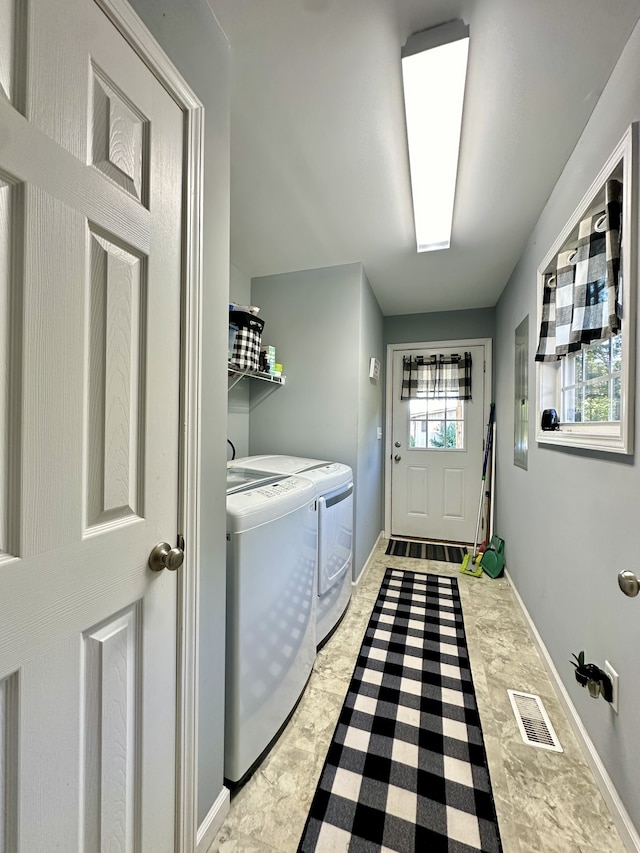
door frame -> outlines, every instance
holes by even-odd
[[[183,567],[177,572],[177,660],[175,853],[192,853],[196,848],[197,818],[197,721],[198,695],[197,665],[200,535],[199,476],[201,454],[200,403],[201,392],[202,218],[203,190],[204,107],[143,22],[126,0],[92,0],[103,11],[180,108],[185,120],[183,153],[181,311],[180,418],[178,534],[184,537],[186,545]]]
[[[492,352],[492,338],[478,338],[473,339],[439,340],[434,341],[387,344],[386,359],[385,420],[385,446],[384,537],[388,539],[391,534],[391,490],[392,468],[391,463],[393,455],[392,443],[393,403],[393,360],[396,352],[408,352],[418,349],[431,349],[442,347],[463,349],[467,347],[483,345],[485,347],[484,378],[484,404],[483,423],[487,424],[490,410],[493,371]]]

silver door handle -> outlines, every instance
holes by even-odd
[[[395,447],[398,448],[402,447],[401,446],[401,443],[398,441],[395,442]]]
[[[178,569],[182,564],[184,559],[184,551],[180,548],[172,548],[167,542],[160,542],[151,551],[148,562],[149,567],[154,571],[158,572],[167,569],[174,571]]]
[[[636,597],[640,591],[640,582],[637,576],[631,571],[626,570],[620,572],[618,575],[618,583],[621,590],[624,594],[630,597]]]
[[[398,462],[401,460],[401,456],[400,454],[396,454],[394,457],[394,459],[397,463]]]

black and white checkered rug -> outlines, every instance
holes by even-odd
[[[467,550],[459,546],[436,543],[419,542],[396,539],[389,539],[386,551],[387,555],[440,561],[456,563],[462,563]]]
[[[364,639],[310,810],[297,853],[350,851],[354,853],[465,853],[502,850],[468,657],[457,579],[396,569],[387,569]]]

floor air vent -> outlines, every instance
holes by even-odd
[[[526,744],[541,748],[558,752],[563,751],[540,697],[536,695],[513,690],[507,690],[523,740]]]

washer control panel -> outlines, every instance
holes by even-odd
[[[253,490],[254,493],[268,499],[277,498],[300,489],[300,481],[292,478],[288,478],[270,485],[264,485]]]

